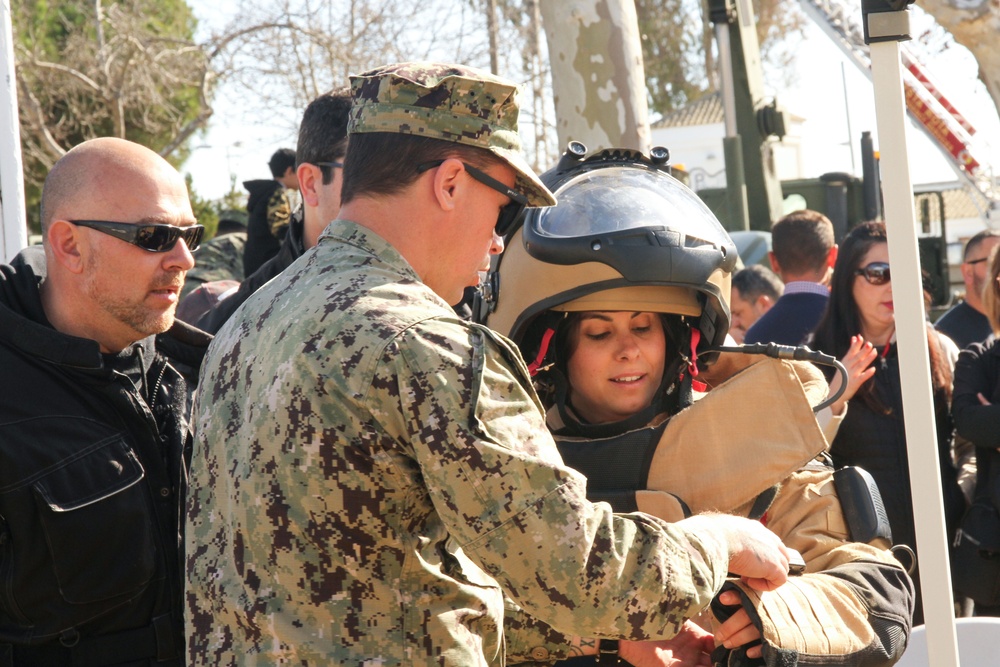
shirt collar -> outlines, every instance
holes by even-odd
[[[825,296],[829,296],[829,288],[822,284],[809,281],[794,281],[786,284],[783,291],[783,295],[787,294],[806,293],[816,294]]]

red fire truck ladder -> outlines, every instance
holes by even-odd
[[[904,71],[904,90],[908,114],[942,152],[961,179],[981,193],[991,202],[1000,200],[989,169],[976,158],[972,137],[977,131],[938,88],[912,48],[904,42],[900,45]],[[871,79],[871,66],[868,47],[865,43],[860,11],[856,5],[839,0],[800,0],[806,12],[858,68]]]

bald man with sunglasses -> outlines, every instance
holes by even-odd
[[[104,137],[80,144],[57,162],[45,181],[41,208],[43,247],[28,248],[0,270],[0,379],[6,391],[0,406],[0,665],[7,667],[121,666],[180,666],[182,649],[179,504],[183,496],[184,451],[189,440],[188,415],[195,372],[211,337],[173,319],[180,291],[203,231],[194,218],[183,177],[151,150],[124,140]]]

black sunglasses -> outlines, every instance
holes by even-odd
[[[854,275],[863,276],[868,283],[874,285],[883,285],[891,280],[890,273],[890,267],[888,263],[882,262],[873,262],[862,268],[855,270]]]
[[[146,224],[91,220],[69,220],[70,224],[95,229],[150,252],[160,253],[172,250],[179,239],[183,238],[189,250],[197,250],[204,232],[204,227],[198,224],[182,227],[165,224],[158,224],[154,223]]]
[[[344,168],[344,162],[326,161],[318,162],[312,163],[321,168],[325,176],[327,170],[331,170],[335,168]]]
[[[527,197],[480,170],[463,162],[464,168],[472,178],[502,194],[508,197],[511,201],[500,209],[497,222],[495,226],[495,232],[503,238],[513,227],[520,214],[526,207],[528,202]],[[418,174],[443,164],[444,159],[422,164],[417,167]]]

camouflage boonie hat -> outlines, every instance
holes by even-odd
[[[486,72],[466,66],[423,62],[410,62],[384,66],[350,78],[353,98],[348,134],[380,132],[412,134],[485,149],[501,158],[517,172],[516,189],[528,198],[529,206],[552,206],[557,200],[523,158],[517,126],[518,110],[517,86]]]

